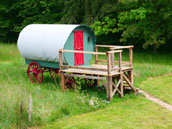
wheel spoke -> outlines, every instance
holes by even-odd
[[[42,78],[42,74],[38,74],[37,76]]]
[[[35,69],[35,65],[33,63],[32,68],[33,69]]]
[[[37,79],[37,83],[40,83],[40,79],[38,77]]]
[[[58,72],[55,72],[59,70],[57,69],[49,69],[50,73],[50,76],[54,79],[56,79]]]

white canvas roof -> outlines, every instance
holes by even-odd
[[[19,37],[17,42],[18,48],[23,58],[30,60],[49,61],[52,62],[58,62],[58,51],[60,48],[64,48],[65,43],[68,38],[68,37],[73,30],[80,25],[74,25],[56,24],[34,24],[26,26],[21,32],[20,31]]]

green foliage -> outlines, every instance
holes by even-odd
[[[52,1],[44,0],[39,1],[35,0],[23,0],[25,1],[20,0],[16,0],[15,2],[8,0],[7,1],[1,2],[0,3],[0,40],[7,41],[16,41],[18,36],[17,37],[18,34],[26,25],[36,23],[52,23],[59,23],[62,16],[62,10],[64,6],[62,0],[50,0]]]
[[[117,18],[116,16],[106,17],[102,20],[100,21],[95,21],[93,25],[92,24],[92,28],[94,28],[97,35],[112,33],[122,33],[120,40],[122,42],[130,43],[127,41],[133,41],[131,42],[136,43],[143,44],[143,47],[146,48],[149,46],[153,46],[155,49],[164,44],[169,40],[172,38],[172,7],[172,1],[170,0],[156,0],[158,1],[148,0],[149,1],[144,0],[144,1],[139,0],[137,1],[123,1],[119,3],[118,3],[117,7],[124,6],[125,8],[116,11],[117,15]],[[127,3],[128,7],[125,7]],[[132,7],[129,3],[132,3]]]
[[[63,9],[64,14],[62,18],[62,22],[67,23],[82,23],[86,24],[91,25],[95,20],[104,18],[107,14],[111,15],[110,12],[116,9],[116,6],[114,6],[117,2],[117,0],[93,0],[95,1],[89,0],[68,0],[64,2],[65,6],[64,11]]]
[[[20,10],[18,14],[18,17],[22,18],[24,20],[17,26],[15,26],[14,30],[18,32],[20,32],[22,28],[29,24],[34,23],[55,23],[59,22],[62,14],[58,12],[61,12],[63,7],[63,3],[59,0],[50,0],[52,1],[44,0],[39,1],[35,0],[26,0],[21,2],[20,2],[16,5],[13,6],[13,8]]]
[[[33,0],[15,0],[15,2],[10,0],[1,0],[0,5],[0,41],[12,42],[16,41],[19,33],[23,28],[29,24],[39,23],[48,24],[60,23],[75,24],[86,24],[91,26],[95,31],[96,35],[100,36],[104,36],[108,43],[112,42],[113,37],[115,37],[115,43],[119,42],[124,45],[129,44],[135,44],[144,48],[148,48],[150,46],[155,50],[161,46],[165,44],[169,45],[172,38],[172,0],[119,0],[93,0],[95,1],[87,0],[50,0],[39,0],[41,1]]]
[[[111,19],[107,16],[106,16],[104,21],[103,22],[97,21],[95,21],[93,25],[91,27],[95,29],[95,34],[97,35],[108,34],[110,32],[115,33],[120,31],[116,28],[113,27],[118,23],[116,23],[116,19],[115,18]]]

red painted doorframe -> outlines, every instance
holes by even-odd
[[[74,50],[83,51],[83,31],[74,31]],[[84,63],[84,54],[82,53],[74,53],[74,57],[75,55],[74,60],[74,64],[77,65],[83,65]]]

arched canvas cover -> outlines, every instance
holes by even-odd
[[[74,25],[56,24],[31,24],[33,25],[29,25],[24,28],[19,35],[18,41],[17,42],[18,48],[22,56],[23,57],[27,60],[50,61],[48,62],[58,62],[58,50],[65,47],[64,46],[65,44],[72,31],[76,28],[83,25]]]

